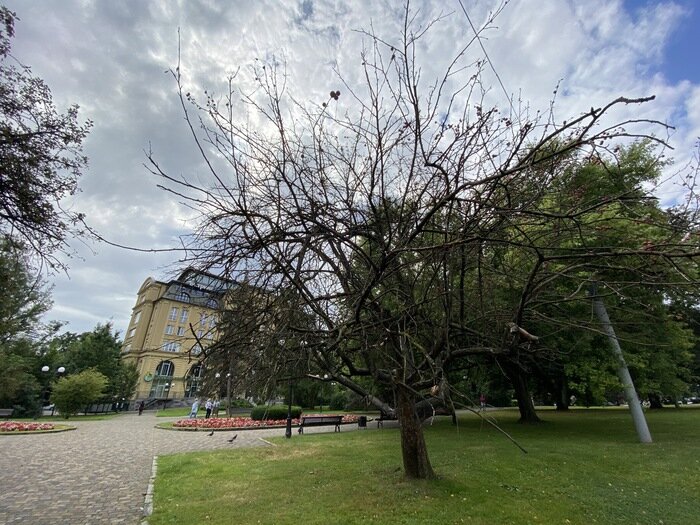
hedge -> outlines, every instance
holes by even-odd
[[[253,408],[250,415],[251,419],[256,420],[262,420],[266,419],[271,420],[287,419],[288,409],[287,405],[261,405]],[[298,406],[292,406],[291,415],[292,413],[292,418],[299,418],[302,412],[302,408]]]

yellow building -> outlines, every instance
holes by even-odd
[[[135,362],[139,373],[139,381],[136,388],[135,401],[147,400],[189,400],[197,396],[201,385],[202,371],[200,356],[203,347],[210,345],[216,339],[216,322],[220,305],[231,283],[209,274],[189,269],[183,272],[177,279],[166,282],[157,281],[150,277],[146,279],[140,288],[122,347],[122,359],[127,362]]]

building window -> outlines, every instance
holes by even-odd
[[[169,324],[170,325],[167,325],[165,330],[165,334],[170,335],[172,335],[174,332],[174,326]]]
[[[214,335],[212,331],[210,331],[206,334],[206,338],[211,340],[212,338],[213,340]]]
[[[159,377],[160,376],[173,376],[174,372],[174,364],[170,361],[161,361],[157,367],[155,372],[155,376]]]
[[[141,311],[139,311],[134,314],[134,315],[132,323],[136,325],[139,321],[141,316]]]
[[[125,353],[129,352],[131,348],[131,344],[129,343],[123,347],[123,352]]]
[[[199,364],[195,364],[190,370],[186,377],[185,390],[185,397],[195,397],[199,392],[201,385],[203,374],[203,367]]]
[[[175,300],[188,303],[190,302],[190,296],[187,292],[179,291],[175,296]]]
[[[206,304],[207,307],[213,309],[217,309],[219,305],[218,306],[218,302],[214,299],[209,299]]]
[[[183,307],[180,318],[180,322],[183,323],[187,322],[188,318],[188,309],[184,308]]]
[[[162,361],[157,367],[155,371],[155,376],[151,385],[151,390],[148,397],[157,398],[167,398],[173,386],[174,364],[170,361]]]
[[[180,351],[180,343],[175,341],[168,341],[162,346],[163,351],[176,353]]]
[[[203,330],[199,329],[201,330],[197,330],[197,338],[201,339],[203,336]]]
[[[202,326],[206,326],[207,320],[207,315],[204,313],[200,313],[200,323]]]
[[[185,334],[185,328],[181,326],[179,326],[177,330],[177,335],[180,336],[184,336]]]
[[[209,326],[210,328],[214,328],[216,325],[216,320],[214,316],[212,316],[209,321]]]
[[[194,345],[191,350],[191,353],[195,355],[199,355],[200,354],[202,350],[202,346],[198,343]]]
[[[178,312],[178,308],[176,307],[172,307],[168,318],[169,320],[173,321],[177,320]]]
[[[136,327],[132,327],[134,328],[131,328],[127,336],[129,338],[134,336],[136,329]]]

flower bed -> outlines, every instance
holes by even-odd
[[[184,419],[178,420],[172,423],[172,427],[176,429],[188,429],[192,430],[201,429],[219,429],[223,430],[263,428],[285,427],[286,423],[286,419],[272,420],[255,420],[245,417],[235,417],[231,418],[212,418],[206,419],[202,418],[192,419]],[[358,416],[345,414],[341,423],[354,423],[358,421]],[[296,418],[291,420],[294,427],[300,425],[300,420]],[[324,414],[314,414],[322,416]]]
[[[22,422],[8,421],[6,422],[0,422],[0,432],[25,432],[48,431],[57,429],[53,423],[30,423]]]

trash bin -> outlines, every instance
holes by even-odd
[[[367,416],[359,416],[358,421],[358,428],[366,428],[367,426]]]

